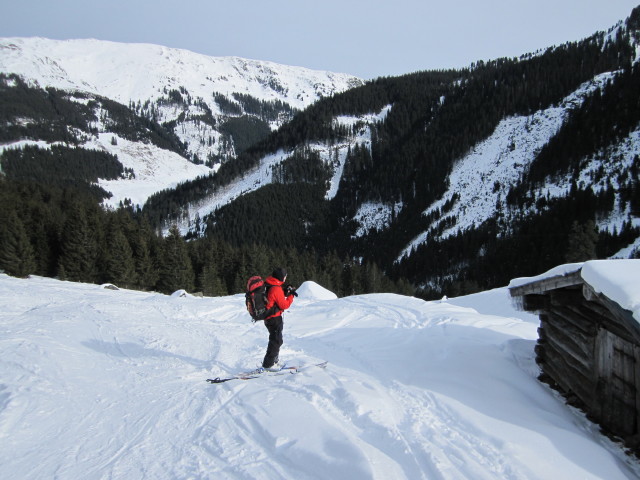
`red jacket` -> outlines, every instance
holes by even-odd
[[[289,308],[293,302],[295,296],[291,295],[285,297],[282,286],[284,282],[277,279],[271,276],[270,276],[264,281],[272,288],[268,288],[266,309],[268,309],[275,305],[278,310],[266,319],[282,315],[283,311]]]

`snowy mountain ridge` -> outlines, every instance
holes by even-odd
[[[107,97],[122,103],[152,101],[164,97],[164,91],[183,88],[193,97],[202,97],[213,109],[220,109],[209,99],[213,91],[230,97],[234,93],[248,94],[263,100],[282,100],[297,109],[303,109],[320,98],[363,83],[352,75],[320,71],[237,57],[212,57],[184,50],[149,44],[129,44],[90,39],[82,40],[54,40],[42,38],[17,38],[0,38],[0,72],[15,73],[43,87],[52,87],[64,90],[77,90]]]

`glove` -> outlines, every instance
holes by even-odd
[[[295,297],[299,296],[298,295],[295,288],[294,287],[290,285],[286,285],[284,290],[285,294],[285,296],[289,296],[292,295]]]

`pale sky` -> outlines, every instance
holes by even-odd
[[[517,56],[551,46],[582,39],[597,31],[606,30],[620,20],[626,19],[640,0],[295,0],[0,0],[0,37],[37,36],[55,39],[92,38],[122,42],[159,44],[213,56],[236,56],[322,70],[352,74],[365,79],[403,74],[423,70],[465,67],[475,61]]]

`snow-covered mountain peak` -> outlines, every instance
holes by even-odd
[[[192,96],[209,100],[214,92],[223,94],[242,93],[266,100],[281,100],[298,109],[305,107],[322,97],[362,84],[362,80],[347,74],[335,73],[235,57],[213,57],[184,50],[149,44],[129,44],[91,39],[73,40],[54,40],[34,37],[30,38],[0,38],[0,71],[18,74],[42,86],[50,86],[62,89],[76,89],[104,96],[121,102],[153,100],[162,96],[166,90],[184,88]]]
[[[220,163],[233,160],[248,145],[242,134],[259,122],[262,132],[276,129],[291,118],[297,110],[301,110],[320,99],[363,84],[362,80],[350,75],[234,57],[212,57],[184,50],[149,44],[129,44],[91,39],[75,40],[55,40],[34,37],[30,38],[0,38],[0,73],[20,75],[29,85],[104,97],[133,108],[135,114],[154,120],[172,132],[185,146],[186,155],[182,158],[175,153],[156,149],[151,154],[149,145],[127,144],[125,153],[120,146],[112,147],[108,139],[123,138],[100,119],[94,126],[98,132],[84,132],[90,138],[85,147],[112,151],[127,168],[131,169],[138,180],[112,181],[105,185],[113,195],[111,202],[115,205],[127,198],[141,205],[153,193],[215,170]],[[16,138],[17,142],[5,144],[5,148],[20,148],[24,139]],[[270,114],[262,115],[256,105],[271,109]],[[228,122],[235,119],[231,126],[226,128]],[[176,177],[175,170],[184,173]]]

